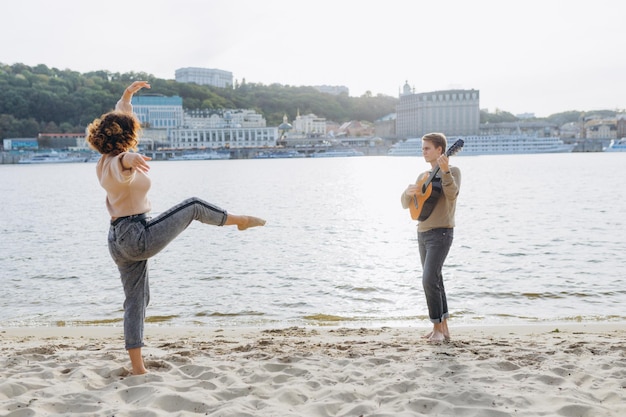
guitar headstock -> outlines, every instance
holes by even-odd
[[[463,148],[464,144],[464,140],[462,139],[458,139],[448,150],[446,153],[447,156],[451,156],[455,154],[461,150]]]

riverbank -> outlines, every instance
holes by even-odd
[[[451,416],[526,416],[549,415],[620,416],[626,414],[626,323],[605,324],[582,323],[514,326],[452,327],[453,339],[448,343],[433,345],[420,338],[427,328],[357,328],[323,327],[260,328],[147,327],[145,353],[149,375],[130,376],[121,327],[0,328],[0,411],[7,416],[47,415],[160,416],[206,415],[211,416],[405,416],[428,415]]]

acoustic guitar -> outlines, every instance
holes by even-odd
[[[429,176],[424,176],[416,183],[419,187],[418,193],[414,195],[409,206],[410,215],[412,219],[422,221],[427,219],[432,212],[442,192],[441,178],[436,176],[440,169],[438,165],[436,165]],[[448,157],[453,155],[460,151],[464,145],[463,139],[459,139],[445,152]]]

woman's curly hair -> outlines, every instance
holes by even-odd
[[[137,150],[137,146],[138,142],[137,138],[141,128],[140,122],[134,115],[113,111],[105,114],[99,118],[94,120],[87,128],[87,141],[92,148],[102,154],[107,154],[116,155],[129,150]]]

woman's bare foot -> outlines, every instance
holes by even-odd
[[[239,230],[245,230],[252,227],[264,226],[267,222],[263,219],[251,216],[239,216],[242,218],[240,222],[236,223]]]
[[[131,361],[132,370],[131,375],[140,375],[145,374],[148,372],[145,366],[141,352],[141,348],[134,348],[128,350],[129,357]]]
[[[228,213],[224,225],[236,225],[239,230],[245,230],[252,227],[263,226],[267,222],[263,219],[252,216],[244,215],[237,215]]]
[[[420,336],[424,339],[428,339],[433,335],[433,331],[430,331],[430,332],[422,336]]]
[[[131,375],[135,376],[136,375],[141,375],[146,374],[148,373],[147,369],[143,368],[141,369],[136,370],[134,369],[132,370]]]

